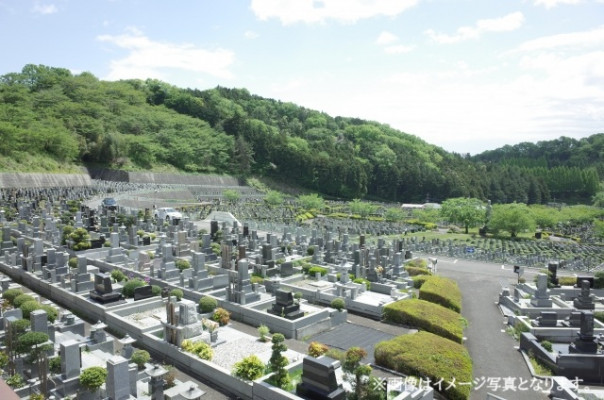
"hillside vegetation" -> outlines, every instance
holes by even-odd
[[[545,203],[554,199],[572,202],[590,202],[604,173],[602,156],[604,133],[579,141],[563,138],[559,144],[567,149],[567,153],[554,148],[543,152],[534,164],[517,160],[534,158],[533,152],[524,158],[507,148],[504,157],[486,154],[472,158],[447,152],[420,139],[380,123],[345,117],[335,117],[292,104],[253,95],[244,89],[217,88],[204,91],[178,88],[157,80],[105,82],[86,72],[76,75],[65,69],[27,64],[21,72],[3,75],[0,81],[0,171],[66,171],[78,165],[95,166],[133,170],[178,171],[193,173],[222,173],[240,176],[257,175],[297,184],[313,191],[342,198],[369,198],[407,202],[440,201],[452,197],[473,197],[498,203],[512,202]]]

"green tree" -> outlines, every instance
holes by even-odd
[[[316,209],[314,210],[321,210],[325,207],[325,203],[322,197],[315,193],[305,195],[298,195],[298,201],[302,207],[306,210]]]
[[[240,194],[238,191],[230,189],[226,189],[222,193],[224,197],[228,202],[233,203],[233,204],[238,202],[240,198]]]
[[[266,193],[264,200],[270,206],[277,206],[283,203],[283,196],[279,192],[272,190],[271,190]]]
[[[489,229],[495,232],[502,230],[509,232],[511,237],[516,237],[518,233],[527,230],[535,230],[535,222],[529,209],[525,204],[517,203],[510,203],[512,204],[496,205],[493,208],[493,215],[489,225]]]
[[[291,381],[288,373],[285,368],[289,363],[287,358],[282,353],[288,350],[284,342],[285,340],[284,335],[280,333],[275,333],[272,338],[272,351],[269,363],[271,370],[274,374],[274,381],[277,386],[283,389],[287,388]]]
[[[357,214],[364,218],[368,217],[372,213],[375,211],[376,207],[370,203],[362,201],[359,199],[355,199],[348,203],[351,214]]]
[[[443,202],[440,213],[442,217],[446,218],[452,223],[464,226],[466,235],[468,232],[470,227],[474,227],[481,223],[485,223],[485,208],[483,203],[481,200],[474,198],[463,198],[462,197],[449,199]]]

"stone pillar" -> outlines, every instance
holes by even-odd
[[[113,400],[128,400],[130,396],[130,378],[128,368],[128,360],[121,356],[117,355],[110,358],[107,362],[107,372],[106,389],[108,397]]]

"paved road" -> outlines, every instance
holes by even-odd
[[[483,386],[472,392],[471,400],[484,400],[488,392],[509,400],[547,400],[546,394],[529,390],[503,390],[504,378],[514,378],[514,387],[518,386],[521,380],[530,384],[532,377],[519,351],[514,348],[519,345],[509,334],[505,333],[505,320],[496,304],[501,287],[501,282],[515,283],[517,278],[511,265],[505,266],[465,260],[458,260],[439,258],[437,265],[439,275],[450,277],[458,283],[463,295],[462,314],[470,323],[465,331],[467,340],[466,345],[473,361],[474,377],[475,382]],[[526,281],[531,281],[535,271],[525,271]],[[500,378],[498,388],[495,384],[496,378]]]

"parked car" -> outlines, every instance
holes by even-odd
[[[117,203],[116,199],[112,198],[104,198],[101,203],[102,208],[107,210],[111,210],[113,211],[117,210]]]
[[[157,219],[169,221],[178,220],[182,219],[182,213],[179,212],[173,208],[169,207],[163,207],[155,210],[155,218]]]

